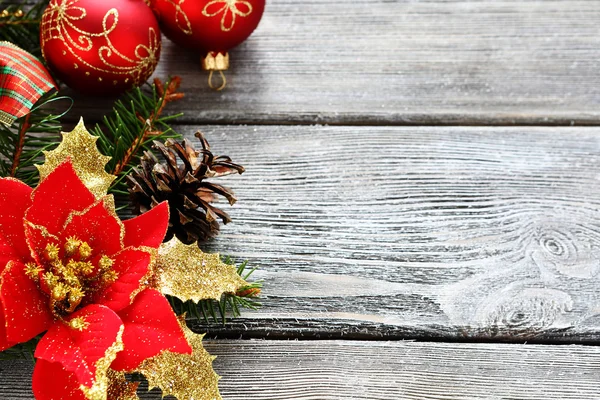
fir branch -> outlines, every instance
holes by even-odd
[[[241,288],[235,293],[225,293],[219,301],[209,299],[201,301],[197,304],[192,301],[183,302],[175,297],[167,296],[169,299],[174,310],[177,314],[181,314],[185,313],[190,316],[199,320],[203,320],[208,324],[211,320],[216,323],[221,322],[225,325],[228,315],[234,318],[241,316],[241,309],[250,309],[255,310],[261,307],[261,303],[257,300],[260,294],[263,283],[262,281],[254,281]],[[256,269],[247,270],[247,260],[238,266],[237,272],[246,282]],[[224,259],[224,263],[231,264],[231,259],[228,257]]]
[[[131,162],[143,144],[151,138],[154,140],[162,133],[156,130],[156,124],[166,105],[170,102],[183,98],[183,93],[176,92],[180,84],[180,77],[175,77],[167,83],[167,91],[165,92],[162,82],[157,77],[154,81],[154,85],[157,93],[160,98],[157,109],[151,113],[149,117],[145,118],[140,113],[136,113],[137,117],[143,124],[142,131],[125,153],[123,159],[116,165],[114,170],[112,171],[114,175],[119,175]]]
[[[108,191],[121,199],[128,194],[124,177],[138,164],[143,151],[150,150],[153,140],[182,137],[169,125],[171,120],[182,115],[162,116],[163,112],[167,104],[183,98],[183,93],[177,92],[181,81],[179,77],[175,77],[168,80],[164,86],[160,79],[155,79],[153,84],[149,85],[149,92],[137,87],[126,94],[124,98],[116,102],[110,115],[104,117],[102,125],[97,124],[91,133],[99,137],[98,146],[102,153],[111,157],[106,169],[118,177]]]
[[[21,180],[31,186],[36,186],[40,175],[34,165],[42,160],[43,152],[57,146],[60,141],[60,134],[61,128],[60,119],[64,114],[57,115],[50,113],[51,108],[46,106],[50,103],[64,99],[73,100],[55,93],[44,95],[29,114],[16,120],[10,127],[0,124],[0,177],[14,177]]]
[[[42,15],[50,0],[42,0],[33,5],[28,4],[25,2],[17,5],[11,4],[7,5],[5,0],[0,0],[0,41],[7,41],[12,43],[29,52],[42,60],[40,45],[40,24]]]

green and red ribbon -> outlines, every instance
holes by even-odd
[[[40,97],[57,86],[47,70],[37,58],[10,42],[1,41],[0,46],[0,122],[10,126],[16,119],[28,114]]]

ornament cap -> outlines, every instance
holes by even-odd
[[[220,91],[226,87],[227,81],[223,71],[228,70],[229,66],[229,56],[228,52],[208,52],[206,56],[202,60],[202,66],[203,70],[210,71],[208,82],[209,87],[214,90]],[[216,70],[219,72],[221,79],[221,83],[220,85],[213,83],[213,74]]]
[[[210,71],[223,71],[229,69],[229,56],[228,52],[223,53],[221,52],[209,52],[202,60],[202,66],[203,70]]]

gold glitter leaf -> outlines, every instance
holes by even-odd
[[[219,300],[224,293],[234,293],[239,289],[249,284],[237,274],[235,266],[223,263],[218,254],[210,254],[202,252],[196,244],[186,245],[175,238],[159,246],[156,273],[156,288],[164,294],[174,296],[184,301],[191,300],[195,302],[206,299],[212,299]]]
[[[149,383],[149,391],[156,387],[161,388],[163,396],[173,395],[179,400],[222,400],[218,388],[219,377],[212,368],[212,362],[216,357],[212,356],[203,348],[202,341],[203,335],[194,334],[186,325],[183,315],[179,321],[184,331],[187,340],[193,350],[192,354],[182,354],[165,351],[158,355],[143,362],[138,370],[145,376]]]
[[[128,382],[123,372],[119,372],[109,369],[107,375],[109,382],[109,384],[107,396],[107,400],[139,400],[139,397],[137,395],[137,389],[140,383]]]
[[[77,174],[88,189],[99,199],[106,195],[109,187],[116,177],[110,174],[105,171],[105,166],[111,157],[102,155],[98,150],[96,144],[98,137],[91,135],[86,129],[82,118],[78,124],[72,132],[62,132],[63,139],[59,146],[54,150],[44,152],[46,162],[42,165],[36,165],[40,173],[40,180],[42,180],[50,174],[60,164],[70,158]]]

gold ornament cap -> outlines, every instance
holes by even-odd
[[[218,91],[224,89],[227,83],[226,78],[223,71],[228,70],[229,66],[229,56],[228,52],[223,53],[221,52],[208,52],[206,56],[203,57],[202,62],[202,66],[203,70],[209,71],[208,84],[211,89]],[[218,71],[221,78],[221,83],[220,85],[213,83],[213,75],[215,71]]]
[[[202,66],[203,70],[210,71],[223,71],[229,69],[229,56],[228,52],[223,53],[221,52],[209,52],[202,60]]]

